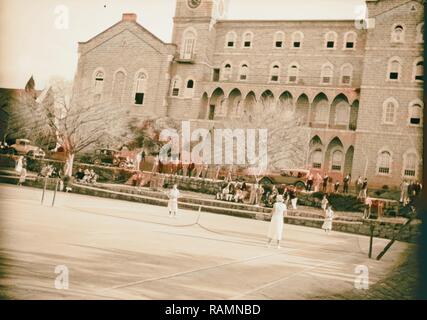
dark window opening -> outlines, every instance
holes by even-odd
[[[353,48],[354,48],[354,43],[352,42],[347,42],[346,44],[346,48],[350,48],[348,49]]]
[[[251,42],[249,41],[245,41],[244,43],[244,47],[251,47]]]
[[[144,101],[144,93],[136,93],[135,96],[135,104],[138,105],[143,105]]]
[[[172,96],[179,96],[179,88],[173,88]]]
[[[343,76],[342,79],[342,83],[345,84],[350,84],[351,78],[350,76]]]
[[[334,48],[335,42],[333,41],[328,41],[327,44],[327,48]]]
[[[410,120],[410,124],[415,125],[419,125],[421,123],[421,119],[419,118],[411,118]]]
[[[416,175],[416,174],[415,170],[405,170],[404,175],[410,177],[415,177]]]
[[[234,42],[232,41],[230,41],[227,43],[228,47],[234,47]]]
[[[214,82],[218,82],[220,78],[220,69],[214,69],[213,72],[213,80]]]
[[[294,48],[300,48],[301,44],[301,42],[294,42],[293,45]]]
[[[320,169],[322,165],[320,164],[322,163],[313,163],[313,168]]]
[[[390,169],[386,167],[380,167],[379,169],[379,173],[385,174],[389,174],[390,173]]]
[[[389,79],[392,80],[398,80],[399,76],[399,73],[397,72],[391,72],[389,76]]]
[[[341,171],[341,165],[332,165],[332,170],[335,171]]]
[[[243,74],[240,76],[241,81],[242,80],[246,80],[247,79],[247,75]]]
[[[194,87],[194,81],[193,80],[189,80],[187,83],[187,88],[189,89],[193,89]]]
[[[275,45],[277,49],[278,48],[282,48],[283,46],[283,42],[281,41],[276,41]]]
[[[209,120],[214,120],[215,110],[215,105],[210,105],[209,112]]]
[[[271,78],[271,81],[276,82],[280,79],[279,78],[277,75],[273,75]]]

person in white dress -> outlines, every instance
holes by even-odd
[[[277,241],[277,248],[280,249],[280,241],[282,240],[283,236],[284,215],[285,215],[287,211],[287,207],[284,203],[283,195],[277,195],[275,204],[273,205],[272,216],[268,232],[268,248],[273,240]]]
[[[329,233],[332,229],[332,225],[334,216],[334,213],[330,204],[328,204],[325,214],[325,220],[322,226],[322,229],[326,231],[325,232]]]
[[[168,194],[169,200],[168,204],[169,216],[172,217],[176,217],[176,216],[178,212],[178,200],[180,196],[180,193],[176,184],[175,184]]]
[[[17,159],[15,167],[15,171],[20,174],[23,168],[23,162],[24,158],[25,157],[21,156]]]

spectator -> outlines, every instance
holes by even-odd
[[[329,202],[325,193],[321,202],[321,206],[322,210],[326,213],[326,212]]]
[[[322,190],[325,194],[327,191],[327,189],[329,180],[329,176],[325,173],[324,178],[323,176]]]
[[[322,229],[329,234],[332,229],[333,220],[334,216],[334,213],[330,204],[328,204],[325,214],[325,218],[324,222],[322,226]]]
[[[338,193],[339,192],[340,182],[337,180],[334,185],[334,193]]]
[[[366,199],[367,195],[368,185],[368,179],[366,178],[364,178],[362,184],[361,189],[358,196],[358,199],[364,199],[362,200]]]
[[[400,201],[404,207],[405,206],[406,206],[409,201],[408,195],[409,187],[409,183],[405,180],[401,183],[400,188]]]
[[[295,187],[291,187],[290,191],[289,192],[289,197],[291,202],[292,208],[293,210],[297,210],[297,202],[298,200],[297,195],[297,191]]]
[[[75,173],[75,177],[78,182],[82,180],[83,180],[83,179],[85,175],[82,168],[79,168],[76,174]]]
[[[373,203],[372,198],[368,197],[366,197],[365,201],[364,205],[365,204],[363,219],[369,219],[371,215],[372,203]]]
[[[355,183],[356,190],[356,194],[358,194],[359,195],[363,184],[363,180],[361,176],[359,176]]]
[[[313,186],[314,180],[313,174],[311,173],[310,172],[307,178],[306,186],[306,190],[307,192],[311,192]]]
[[[349,186],[351,181],[351,176],[352,175],[348,174],[344,177],[343,182],[343,192],[344,194],[348,194],[349,190]]]

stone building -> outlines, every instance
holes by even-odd
[[[250,112],[257,102],[265,100],[289,103],[299,117],[301,125],[309,131],[311,140],[307,142],[307,158],[304,166],[338,177],[351,172],[353,179],[360,175],[368,177],[372,186],[397,186],[403,179],[421,179],[422,170],[423,56],[424,7],[422,0],[366,0],[369,17],[363,23],[352,20],[281,21],[265,20],[226,20],[228,0],[176,0],[172,43],[164,43],[138,23],[136,14],[124,14],[120,22],[86,42],[79,44],[79,59],[75,82],[74,95],[77,101],[103,104],[114,103],[126,113],[142,117],[170,117],[176,119],[190,120],[195,127],[211,128],[226,117],[238,118]]]

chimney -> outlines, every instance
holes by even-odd
[[[137,19],[137,15],[134,13],[123,13],[122,17],[122,21],[127,21],[136,22]]]

